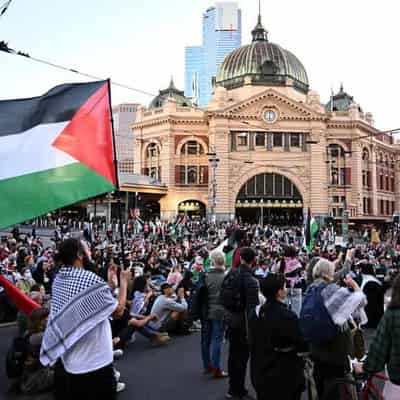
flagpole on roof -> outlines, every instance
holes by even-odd
[[[114,125],[112,110],[111,95],[111,80],[107,79],[110,115],[110,120],[112,131],[113,154],[114,164],[115,178],[115,182],[117,197],[118,220],[120,237],[121,248],[121,252],[122,268],[127,268],[126,262],[125,251],[124,235],[123,228],[122,211],[121,196],[119,179],[118,168],[118,164],[116,146],[116,141]]]

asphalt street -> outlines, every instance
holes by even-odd
[[[130,345],[121,359],[116,362],[116,366],[121,374],[120,380],[126,384],[126,390],[119,395],[118,400],[138,399],[143,400],[157,400],[164,399],[185,400],[189,398],[193,400],[223,400],[227,389],[227,379],[215,380],[202,374],[202,368],[200,354],[200,334],[195,333],[189,336],[172,338],[171,343],[164,347],[152,347],[147,340],[139,336],[136,342]],[[33,397],[11,395],[7,393],[8,382],[5,375],[4,364],[5,353],[16,330],[15,327],[0,328],[0,352],[1,356],[0,379],[0,399],[15,400],[52,400],[52,395],[45,395]],[[224,347],[225,356],[227,351],[227,343]]]

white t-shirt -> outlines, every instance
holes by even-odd
[[[65,370],[69,373],[74,374],[81,374],[94,371],[104,367],[112,363],[113,359],[113,355],[112,334],[109,320],[104,320],[84,336],[70,349],[63,355],[62,359]]]

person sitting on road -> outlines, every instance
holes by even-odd
[[[54,384],[54,369],[51,367],[44,367],[39,360],[40,350],[42,342],[44,330],[45,330],[49,313],[49,309],[44,307],[33,309],[28,320],[28,328],[26,336],[27,342],[27,356],[24,363],[23,373],[21,378],[20,387],[22,393],[27,394],[35,394],[50,390]]]
[[[184,288],[179,288],[176,297],[173,287],[167,283],[163,283],[160,288],[162,293],[155,301],[150,314],[157,316],[157,321],[150,324],[158,327],[160,331],[174,334],[179,333],[188,333],[188,328],[185,322],[187,319],[187,315],[188,305],[185,299],[185,293]]]

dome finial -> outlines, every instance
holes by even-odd
[[[261,0],[259,0],[259,8],[258,21],[256,27],[253,29],[252,34],[253,38],[253,42],[258,41],[268,41],[268,37],[267,36],[268,32],[265,29],[262,24],[261,17]]]
[[[173,75],[171,75],[171,77],[169,87],[171,89],[175,89],[174,81],[173,79]]]
[[[344,92],[343,83],[344,82],[341,82],[340,89],[340,91],[338,92],[343,93]]]

